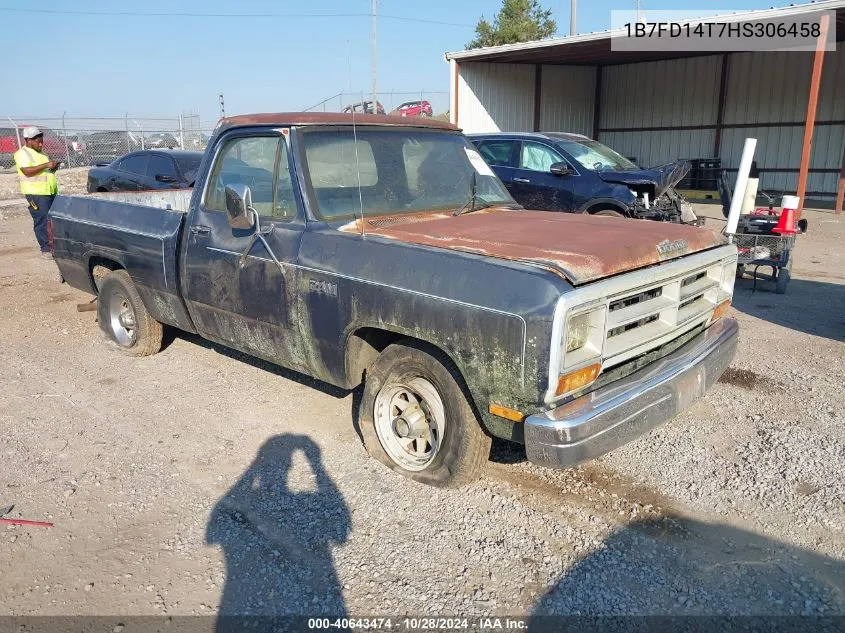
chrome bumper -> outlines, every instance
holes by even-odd
[[[722,318],[697,337],[671,354],[632,374],[550,411],[528,417],[525,422],[525,443],[528,460],[541,465],[561,468],[599,456],[632,440],[674,417],[687,408],[713,385],[727,368],[735,355],[738,339],[738,323],[734,319]]]

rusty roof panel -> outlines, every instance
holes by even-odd
[[[493,209],[457,216],[432,215],[430,220],[404,223],[385,223],[381,228],[369,227],[365,232],[406,242],[532,263],[555,269],[570,282],[577,285],[657,263],[724,244],[725,238],[712,230],[672,223],[552,212]]]
[[[234,126],[255,125],[290,126],[319,125],[353,125],[353,115],[344,113],[300,112],[290,113],[262,113],[232,116],[221,119],[218,124],[218,128],[226,128]],[[359,125],[371,125],[417,127],[457,131],[459,128],[447,122],[424,118],[371,114],[354,114],[354,124]]]

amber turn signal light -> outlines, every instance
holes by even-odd
[[[490,404],[488,409],[491,414],[516,422],[522,422],[526,416],[523,413],[517,410],[495,404]]]
[[[731,300],[729,299],[725,301],[716,306],[716,307],[711,318],[711,323],[714,322],[726,314],[731,304]]]
[[[580,369],[560,376],[558,382],[556,394],[558,396],[574,391],[590,384],[596,380],[601,370],[601,363],[596,363]]]

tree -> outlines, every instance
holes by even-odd
[[[536,40],[547,38],[555,34],[557,29],[556,22],[551,18],[552,10],[542,8],[537,0],[503,0],[503,4],[501,9],[494,19],[492,25],[483,15],[475,28],[476,38],[467,45],[468,49]]]

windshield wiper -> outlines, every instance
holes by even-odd
[[[485,208],[490,207],[492,204],[477,195],[477,172],[473,170],[471,180],[471,184],[470,199],[461,208],[453,213],[454,216],[458,216],[463,214],[468,213]]]

